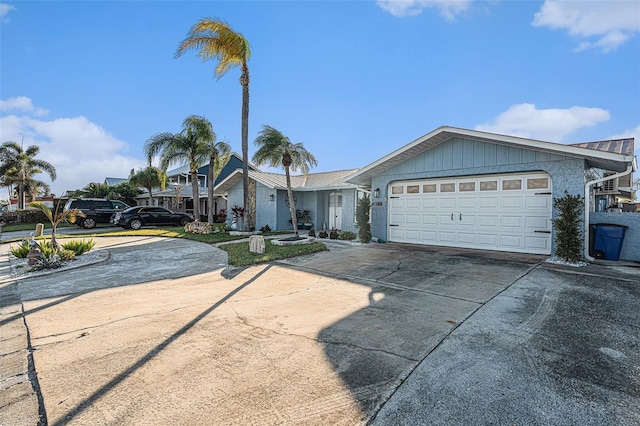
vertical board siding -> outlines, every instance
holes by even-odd
[[[399,175],[429,171],[452,170],[460,170],[478,167],[485,167],[553,161],[562,161],[568,158],[563,156],[519,148],[460,138],[453,138],[402,163],[392,167],[380,174],[384,176]]]

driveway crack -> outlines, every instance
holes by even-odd
[[[247,318],[242,316],[230,305],[229,306],[235,313],[237,318],[246,326],[256,330],[265,331],[282,336],[303,338],[307,340],[322,344],[339,345],[364,351],[368,351],[381,353],[413,362],[417,362],[419,360],[408,357],[383,349],[360,346],[347,342],[324,340],[319,339],[300,334],[284,332],[270,328],[251,324]]]

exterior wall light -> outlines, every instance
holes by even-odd
[[[379,198],[380,194],[380,189],[378,188],[377,187],[374,191],[374,198]]]
[[[269,201],[273,202],[275,199],[275,198],[274,194],[270,194],[269,197]]]

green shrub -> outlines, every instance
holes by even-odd
[[[11,246],[10,249],[11,254],[17,258],[21,258],[22,259],[26,258],[27,255],[30,250],[30,245],[28,240],[24,240],[16,247]]]
[[[58,252],[58,255],[61,261],[65,261],[72,260],[76,257],[76,253],[73,250],[65,249],[64,248]]]
[[[557,218],[552,220],[555,230],[555,242],[556,242],[555,255],[568,262],[578,262],[582,260],[582,252],[583,236],[581,224],[584,205],[583,197],[578,195],[572,196],[565,189],[565,195],[561,198],[554,198],[553,206],[559,210]]]
[[[356,220],[358,228],[358,237],[362,243],[367,243],[371,241],[371,226],[369,222],[370,216],[370,208],[371,206],[370,197],[367,193],[366,195],[359,199],[356,209]]]
[[[88,240],[73,240],[66,243],[62,244],[62,249],[65,250],[71,251],[74,253],[74,257],[79,256],[89,251],[94,247],[96,243],[92,238]]]
[[[343,240],[355,240],[356,238],[356,234],[350,231],[343,231],[338,237],[338,239]]]
[[[52,243],[48,240],[41,240],[43,241],[39,242],[40,248],[42,253],[45,258],[46,259],[51,260],[54,256],[58,254],[58,250],[53,247]]]

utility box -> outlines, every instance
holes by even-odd
[[[45,226],[41,223],[37,223],[39,224],[36,224],[36,227],[34,235],[35,237],[39,237],[43,235],[44,227]]]
[[[627,226],[614,224],[595,224],[591,226],[595,232],[593,244],[593,257],[600,259],[618,261],[620,256],[621,251]]]

